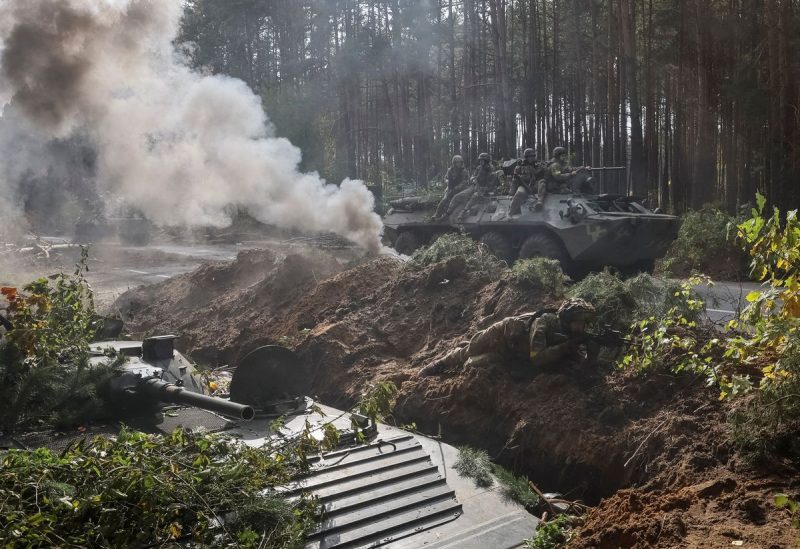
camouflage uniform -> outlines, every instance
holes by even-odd
[[[464,366],[478,367],[518,360],[529,360],[532,365],[538,369],[544,368],[560,362],[582,360],[595,361],[599,348],[595,345],[586,345],[585,357],[581,352],[580,346],[584,342],[580,333],[569,334],[569,324],[578,314],[589,316],[594,310],[588,303],[578,299],[564,301],[557,314],[551,313],[538,314],[532,313],[506,318],[495,323],[474,335],[469,342],[463,342],[455,349],[423,370],[422,375],[429,375]]]
[[[463,191],[468,184],[468,173],[466,169],[463,165],[463,159],[457,155],[453,157],[452,165],[448,169],[445,175],[445,180],[447,185],[445,193],[443,197],[438,205],[434,214],[434,218],[439,218],[447,209],[455,195]]]
[[[456,348],[424,370],[422,374],[431,374],[466,365],[474,366],[500,363],[510,360],[527,358],[528,352],[528,337],[534,313],[506,318],[497,322],[477,333],[467,342],[463,342]]]
[[[473,178],[475,181],[479,190],[486,192],[491,192],[497,187],[498,181],[493,168],[490,163],[477,166],[473,174]]]
[[[553,157],[548,163],[545,173],[545,178],[538,183],[537,195],[539,204],[543,204],[546,196],[548,192],[552,193],[564,191],[568,189],[570,180],[573,175],[573,168],[567,165],[566,158],[566,150],[562,147],[556,147],[553,152]]]
[[[524,161],[515,167],[513,177],[512,176],[514,194],[509,209],[510,215],[517,215],[521,214],[521,208],[534,188],[534,184],[541,171],[539,164],[535,159],[535,152],[531,149],[526,149],[524,156]]]
[[[466,190],[455,197],[451,203],[451,208],[447,214],[452,214],[460,205],[465,203],[459,214],[458,221],[462,220],[464,216],[470,209],[478,196],[484,196],[496,190],[499,182],[491,163],[491,159],[487,152],[479,154],[479,165],[475,168],[471,181],[472,185]]]

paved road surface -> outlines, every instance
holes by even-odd
[[[749,282],[714,282],[713,286],[700,285],[694,288],[706,302],[706,310],[708,318],[713,322],[722,324],[734,318],[736,314],[746,306],[745,298],[749,292],[760,289],[760,284]]]

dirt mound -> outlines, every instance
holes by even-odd
[[[141,287],[125,293],[117,300],[116,307],[122,314],[128,328],[136,335],[152,335],[156,333],[176,333],[180,335],[179,348],[190,352],[195,359],[216,364],[234,362],[240,358],[239,350],[251,350],[250,343],[265,333],[265,325],[269,325],[302,296],[322,280],[341,270],[341,264],[330,254],[315,250],[284,253],[269,249],[241,251],[233,263],[207,263],[190,273],[173,278],[161,284]]]
[[[633,379],[616,372],[566,366],[554,372],[532,372],[527,364],[498,364],[483,368],[471,368],[434,377],[419,377],[420,369],[481,329],[506,316],[557,305],[552,296],[518,286],[506,275],[494,277],[470,271],[460,256],[414,272],[392,258],[373,259],[345,271],[325,253],[287,255],[265,250],[244,253],[231,265],[208,265],[188,275],[124,295],[123,309],[132,315],[135,332],[176,331],[183,334],[182,347],[195,357],[216,364],[231,363],[256,346],[274,342],[292,346],[313,371],[313,389],[323,402],[342,407],[352,405],[369,382],[393,380],[400,389],[395,420],[415,423],[424,432],[442,432],[449,442],[485,448],[493,458],[526,474],[545,491],[558,491],[595,505],[573,545],[577,547],[656,547],[729,545],[737,539],[767,547],[792,541],[787,517],[772,508],[769,497],[775,491],[790,491],[786,474],[754,472],[735,460],[723,429],[725,409],[699,379],[661,375]]]

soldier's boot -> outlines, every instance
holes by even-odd
[[[477,368],[481,369],[502,363],[502,357],[492,353],[486,353],[468,358],[465,364],[465,368]]]
[[[423,376],[427,376],[438,375],[445,372],[451,367],[463,364],[466,359],[467,346],[467,342],[462,342],[461,346],[449,352],[445,355],[424,368],[418,373]]]
[[[448,189],[438,204],[434,213],[430,220],[435,221],[439,221],[446,217],[452,203],[452,200],[456,193],[455,193]]]
[[[520,186],[515,193],[512,199],[511,203],[509,207],[509,216],[516,216],[521,215],[521,210],[522,204],[526,201],[528,197],[528,193],[524,188]]]
[[[537,185],[537,199],[534,205],[534,211],[538,212],[543,210],[544,202],[546,196],[547,190],[546,183],[544,180],[540,180]]]
[[[437,360],[420,370],[419,374],[422,376],[432,376],[440,374],[444,371],[446,365],[443,360]]]

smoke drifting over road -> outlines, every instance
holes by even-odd
[[[156,223],[223,226],[230,222],[229,205],[244,206],[256,219],[284,227],[333,231],[348,237],[374,251],[380,247],[381,221],[372,210],[373,196],[360,181],[346,180],[339,186],[326,184],[316,173],[299,173],[300,151],[286,139],[275,137],[258,97],[239,79],[201,74],[190,69],[173,46],[183,9],[179,0],[0,0],[0,104],[9,101],[43,136],[65,138],[77,132],[88,135],[96,147],[98,184],[105,190],[118,194]]]

